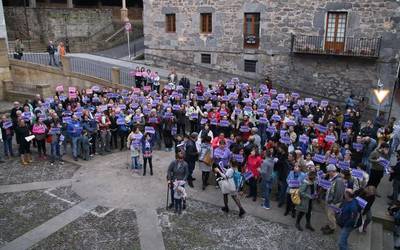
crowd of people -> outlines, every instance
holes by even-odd
[[[314,231],[311,220],[314,203],[318,201],[324,203],[329,224],[321,229],[324,234],[334,234],[338,224],[341,228],[339,243],[340,249],[347,249],[347,238],[354,229],[365,232],[371,220],[371,208],[377,195],[376,191],[384,174],[390,174],[393,185],[393,193],[390,197],[392,205],[397,206],[400,178],[399,132],[394,119],[387,123],[383,114],[362,126],[361,117],[362,111],[351,95],[343,106],[310,98],[303,98],[297,93],[278,93],[268,79],[257,87],[235,78],[206,86],[199,81],[192,86],[187,77],[178,78],[176,72],[171,72],[168,83],[161,87],[157,72],[138,68],[132,73],[135,77],[135,86],[130,89],[114,89],[95,86],[87,89],[57,86],[55,96],[46,98],[37,95],[34,101],[26,101],[22,106],[16,101],[10,114],[3,114],[0,123],[5,157],[14,156],[13,137],[15,133],[22,165],[27,166],[31,161],[31,142],[37,148],[39,160],[46,160],[48,156],[51,164],[63,164],[62,156],[67,153],[67,145],[71,144],[73,160],[89,160],[97,154],[105,154],[115,150],[129,150],[131,174],[147,174],[147,164],[153,176],[152,150],[174,151],[176,158],[169,166],[167,175],[171,198],[170,208],[174,207],[177,213],[186,208],[186,198],[185,184],[193,188],[196,183],[193,174],[197,165],[201,174],[201,186],[205,191],[212,181],[222,191],[225,205],[222,210],[228,214],[228,197],[231,196],[239,208],[239,217],[243,216],[245,211],[240,202],[238,193],[248,192],[247,198],[255,202],[262,196],[262,207],[267,210],[271,208],[271,197],[275,194],[279,207],[285,207],[283,214],[294,218],[293,223],[298,230],[303,231],[302,218],[306,218],[305,228]],[[50,155],[46,152],[49,143]]]

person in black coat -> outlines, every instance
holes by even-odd
[[[190,136],[185,145],[185,160],[188,164],[189,175],[188,176],[188,185],[191,187],[193,187],[193,180],[195,180],[192,175],[195,167],[195,163],[196,163],[198,157],[198,153],[195,141],[196,141],[198,134],[195,132],[193,132]]]

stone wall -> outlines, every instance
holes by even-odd
[[[6,80],[10,80],[11,78],[10,68],[8,56],[7,52],[7,46],[5,38],[0,38],[0,82]],[[3,86],[4,85],[0,84],[0,100],[3,100],[4,98]]]
[[[92,9],[58,8],[30,8],[16,7],[5,7],[4,11],[7,27],[8,39],[13,40],[17,36],[27,40],[29,36],[33,41],[41,41],[45,47],[49,39],[56,41],[63,40],[67,37],[69,38],[72,50],[76,51],[87,50],[94,50],[92,44],[98,45],[97,42],[104,42],[105,39],[121,27],[114,27],[112,13],[112,9]],[[25,17],[26,10],[26,19]]]
[[[387,88],[393,88],[395,73],[400,53],[400,3],[395,1],[357,0],[341,1],[319,0],[291,0],[283,1],[261,0],[248,1],[244,0],[211,0],[207,1],[197,0],[187,1],[168,0],[164,1],[144,1],[144,11],[145,57],[157,64],[182,67],[188,71],[195,72],[200,76],[205,74],[212,80],[228,78],[238,74],[241,78],[252,79],[256,84],[267,75],[278,85],[343,101],[351,92],[360,97],[371,97],[371,89],[380,77]],[[373,38],[382,37],[382,41],[379,59],[369,60],[364,58],[328,56],[294,55],[290,53],[291,45],[291,34],[325,36],[326,16],[328,11],[347,11],[347,24],[346,37],[364,37]],[[260,12],[260,45],[258,49],[243,49],[243,33],[244,13]],[[213,32],[209,34],[200,34],[200,13],[213,13]],[[176,13],[176,33],[165,33],[165,16],[169,13]],[[257,60],[257,73],[244,72],[244,60]],[[200,53],[210,53],[212,57],[212,65],[200,64]]]

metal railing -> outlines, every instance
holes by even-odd
[[[342,38],[339,42],[337,41],[341,39],[329,39],[323,36],[319,36],[297,35],[292,34],[291,45],[291,53],[329,55],[348,56],[359,57],[363,57],[378,58],[379,56],[382,38],[358,38],[348,37]]]
[[[71,57],[70,60],[71,71],[77,73],[79,73],[85,75],[92,76],[110,81],[112,79],[111,75],[113,65],[105,64],[107,63],[97,62],[89,59],[85,59],[81,58]]]
[[[130,75],[131,70],[127,68],[120,68],[120,84],[131,87],[135,85],[135,77]]]
[[[23,55],[20,60],[23,61],[44,65],[49,65],[50,57],[48,53],[23,53]],[[55,54],[55,59],[57,64],[60,65],[60,56],[57,54]],[[18,59],[14,56],[17,54],[12,53],[8,53],[8,56],[9,58]]]

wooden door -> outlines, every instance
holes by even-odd
[[[329,12],[327,18],[326,34],[325,41],[325,49],[326,51],[330,51],[332,53],[340,53],[344,51],[345,45],[346,21],[347,23],[347,13],[341,12]]]

